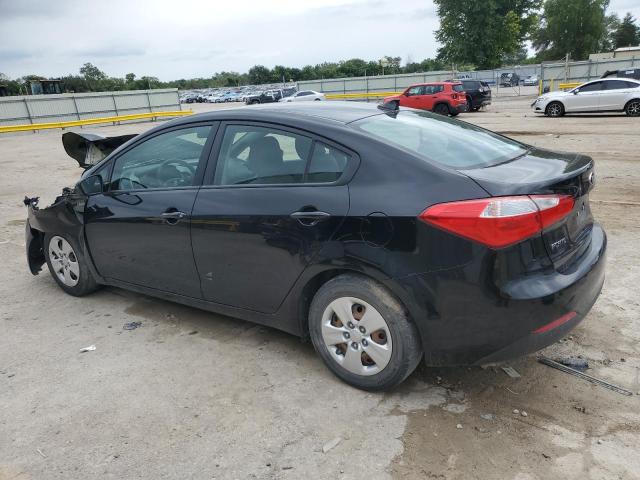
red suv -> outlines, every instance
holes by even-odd
[[[395,107],[400,106],[432,111],[439,114],[455,116],[462,112],[467,111],[467,102],[466,97],[462,83],[448,82],[432,82],[434,83],[418,84],[409,87],[400,95],[384,98],[383,104]]]

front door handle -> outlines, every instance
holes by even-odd
[[[302,225],[307,226],[313,226],[322,221],[329,219],[331,216],[331,214],[325,212],[319,211],[298,211],[291,214],[290,213],[290,217],[299,221]]]
[[[188,215],[185,213],[180,211],[174,210],[170,210],[172,211],[167,211],[161,214],[161,218],[166,221],[166,223],[173,225],[175,225],[180,220],[186,217]]]

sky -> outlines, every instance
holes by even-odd
[[[246,72],[252,65],[261,64],[271,68],[276,64],[299,67],[324,61],[337,61],[356,57],[375,61],[385,54],[415,61],[435,56],[438,47],[433,35],[439,23],[433,1],[427,0],[238,0],[230,1],[192,0],[0,0],[0,72],[12,78],[33,74],[54,77],[77,72],[82,64],[89,61],[111,76],[122,77],[127,73],[155,76],[162,80],[211,76],[214,72],[227,71]],[[628,10],[640,19],[640,0],[611,0],[609,10],[623,16]]]

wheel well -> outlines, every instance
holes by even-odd
[[[406,312],[411,322],[415,323],[411,317],[409,310],[400,297],[390,288],[374,276],[353,269],[343,268],[341,269],[333,269],[324,271],[319,273],[310,279],[303,288],[300,297],[298,309],[300,322],[300,335],[304,341],[309,340],[308,318],[310,306],[313,299],[318,290],[326,283],[330,280],[340,275],[347,274],[356,275],[370,279],[382,285],[396,300]]]
[[[553,100],[549,102],[545,108],[545,112],[547,110],[550,105],[555,104],[560,104],[564,111],[564,105],[561,101],[557,100]]]
[[[629,104],[634,101],[640,101],[640,98],[633,98],[629,100],[625,105],[624,109],[626,109]]]
[[[35,275],[39,273],[45,262],[44,249],[44,232],[30,227],[31,234],[33,238],[28,247],[28,263],[31,273]]]
[[[308,340],[309,336],[308,321],[308,316],[311,303],[318,290],[328,281],[342,274],[351,273],[352,270],[338,269],[324,271],[311,278],[305,285],[299,298],[299,313],[301,337],[305,340]]]
[[[446,106],[450,113],[451,109],[450,105],[446,102],[441,101],[441,102],[436,103],[433,108],[434,112],[438,106],[442,105]]]

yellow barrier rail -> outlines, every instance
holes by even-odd
[[[385,97],[393,95],[398,95],[403,92],[374,92],[370,93],[354,93],[332,94],[325,94],[326,99],[342,99],[365,98],[376,98]]]
[[[572,89],[582,85],[583,82],[570,82],[568,83],[559,83],[558,85],[559,89],[563,90],[568,89]]]
[[[159,112],[154,112],[116,116],[96,118],[78,120],[61,122],[39,123],[24,125],[12,125],[0,126],[0,133],[16,132],[23,131],[33,131],[38,130],[64,128],[105,123],[112,123],[124,121],[147,119],[155,119],[161,117],[175,117],[189,115],[193,114],[193,111],[161,111]]]

